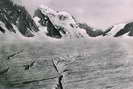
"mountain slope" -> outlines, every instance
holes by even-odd
[[[62,37],[59,31],[60,30],[62,29],[55,27],[51,21],[50,20],[48,16],[43,14],[42,13],[40,9],[37,9],[35,12],[34,16],[33,20],[34,19],[40,30],[45,30],[45,29],[41,27],[46,27],[46,31],[47,29],[46,34],[46,35],[54,38],[61,38]]]
[[[133,36],[133,22],[128,22],[130,23],[123,23],[115,25],[112,26],[108,28],[109,30],[107,34],[108,36],[115,37],[129,36]]]
[[[25,8],[21,6],[17,5],[15,5],[12,1],[8,0],[1,0],[0,3],[0,19],[1,23],[2,23],[6,26],[5,27],[4,29],[1,24],[1,28],[1,32],[4,33],[8,31],[11,32],[15,33],[17,32],[15,28],[13,27],[14,25],[17,29],[19,33],[20,32],[23,36],[28,37],[33,37],[34,35],[33,36],[32,32],[36,32],[39,31],[39,30],[34,22],[32,18]]]
[[[114,25],[105,30],[97,29],[93,28],[89,26],[85,23],[80,23],[77,21],[76,21],[74,16],[65,11],[56,11],[45,6],[41,6],[36,10],[33,19],[26,9],[22,6],[14,4],[11,0],[1,0],[0,3],[0,32],[4,34],[9,33],[10,35],[14,33],[14,34],[18,34],[24,37],[36,37],[37,35],[39,36],[41,35],[45,37],[49,37],[62,39],[63,38],[71,38],[69,39],[78,38],[84,38],[93,37],[104,36],[104,37],[108,36],[113,37],[128,36],[133,36],[133,22]]]
[[[109,31],[109,29],[104,30],[104,31],[100,29],[96,29],[89,26],[85,23],[78,23],[79,28],[84,29],[87,33],[89,37],[95,37],[102,36],[106,36]]]
[[[54,11],[54,10],[44,6],[41,6],[40,8],[36,10],[34,18],[35,17],[39,17],[40,19],[40,21],[39,21],[42,26],[44,22],[44,25],[48,24],[47,25],[48,35],[52,37],[56,36],[60,38],[62,37],[69,38],[77,38],[84,37],[88,34],[86,32],[78,27],[78,25],[75,20],[74,17],[67,12],[63,11]]]

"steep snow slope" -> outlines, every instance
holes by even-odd
[[[83,38],[103,36],[106,37],[106,36],[111,37],[129,36],[133,36],[133,22],[114,25],[105,30],[97,29],[91,27],[84,23],[80,23],[76,21],[74,16],[73,16],[69,13],[65,11],[56,11],[52,9],[42,5],[35,11],[35,14],[33,18],[31,16],[25,8],[19,5],[14,4],[11,0],[1,0],[0,3],[0,29],[1,35],[5,35],[7,34],[16,38],[20,37],[28,39],[35,39],[41,37],[41,39],[45,39],[43,38],[50,39],[48,38],[53,39],[57,38],[59,39],[72,38],[70,39],[77,38]]]
[[[89,26],[85,23],[78,23],[78,25],[80,29],[84,29],[88,35],[90,37],[94,37],[103,36],[107,35],[105,34],[108,33],[108,29],[106,30],[96,29]]]
[[[123,37],[127,36],[125,37],[129,36],[133,36],[133,23],[131,22],[129,23],[123,23],[114,25],[109,28],[108,27],[108,31],[107,35],[111,37]]]
[[[116,34],[120,31],[122,31],[120,30],[124,28],[126,24],[125,23],[123,24],[118,24],[111,27],[109,28],[111,28],[110,31],[106,34],[109,36],[113,36],[114,38]]]
[[[77,23],[75,21],[72,15],[65,11],[55,11],[47,7],[43,6],[42,5],[39,9],[44,16],[48,17],[51,22],[58,31],[59,29],[57,28],[61,28],[61,30],[59,32],[62,37],[72,38],[76,38],[85,37],[87,36],[87,32],[86,34],[84,30],[79,28]]]
[[[24,37],[32,37],[35,35],[31,32],[35,32],[39,31],[39,30],[34,22],[32,18],[25,8],[21,6],[14,4],[12,1],[8,0],[1,0],[0,3],[0,21],[6,26],[4,27],[3,28],[1,24],[1,30],[2,28],[1,32],[6,34],[7,30],[15,34],[17,31],[21,33]],[[17,30],[13,27],[15,26],[17,29]]]

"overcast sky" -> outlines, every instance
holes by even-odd
[[[24,5],[25,5],[32,13],[34,9],[40,5],[43,4],[47,6],[56,10],[65,10],[69,12],[73,15],[80,19],[80,21],[85,22],[86,22],[90,25],[94,26],[95,27],[101,28],[105,28],[109,26],[114,24],[123,22],[128,21],[133,21],[133,0],[23,0]]]

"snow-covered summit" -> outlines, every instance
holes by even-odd
[[[43,6],[41,5],[39,9],[42,15],[43,14],[45,16],[47,16],[52,23],[55,27],[55,28],[59,27],[63,28],[63,33],[61,30],[60,33],[63,37],[68,37],[73,38],[77,37],[75,38],[80,37],[85,37],[83,36],[87,35],[87,32],[85,35],[85,30],[83,35],[83,31],[82,33],[83,30],[79,28],[75,20],[71,14],[65,11],[56,11],[52,9],[45,6]]]
[[[85,23],[80,23],[77,21],[76,20],[74,16],[73,16],[69,13],[65,11],[57,11],[50,8],[46,6],[42,5],[35,11],[34,17],[32,17],[26,9],[22,6],[14,4],[11,0],[3,0],[1,1],[0,2],[0,34],[5,35],[7,34],[15,36],[18,35],[29,39],[30,38],[32,39],[38,37],[52,38],[56,39],[56,38],[60,39],[67,38],[81,38],[96,37],[100,36],[99,37],[103,36],[106,37],[114,37],[129,36],[133,36],[133,22],[123,23],[114,25],[104,30],[98,29],[93,28],[88,25]]]

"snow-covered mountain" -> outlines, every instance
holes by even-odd
[[[102,36],[107,37],[105,36],[114,37],[129,36],[133,36],[133,22],[114,25],[104,30],[98,29],[93,28],[88,25],[85,23],[81,23],[76,20],[74,16],[73,16],[69,13],[65,11],[57,11],[50,8],[46,6],[41,5],[35,12],[34,17],[32,17],[26,9],[22,6],[14,4],[11,0],[1,0],[0,3],[0,35],[3,34],[5,35],[6,34],[15,36],[18,35],[22,37],[29,38],[34,38],[39,36],[51,38],[56,38],[60,39],[67,38],[71,39],[74,38],[82,38],[95,37]]]
[[[106,36],[109,30],[108,29],[104,30],[93,28],[89,26],[85,23],[78,23],[79,28],[84,29],[90,38],[91,37],[95,37],[102,36]]]
[[[35,15],[34,18],[36,18],[36,22],[38,17],[39,23],[43,26],[47,26],[47,31],[48,31],[47,35],[52,37],[61,38],[75,38],[86,37],[88,36],[85,30],[80,28],[79,27],[76,21],[75,22],[75,18],[72,15],[65,11],[56,11],[47,7],[43,6],[39,6],[41,7],[39,8],[35,11]]]
[[[37,26],[28,12],[24,7],[14,4],[12,1],[8,0],[0,0],[0,30],[3,34],[6,33],[4,34],[9,33],[9,34],[13,33],[16,34],[20,34],[25,37],[32,37],[34,36],[33,32],[35,32],[39,31],[38,27]]]
[[[81,23],[76,21],[75,17],[68,13],[69,12],[61,11],[56,11],[52,9],[45,6],[40,6],[40,8],[38,8],[35,12],[34,20],[35,19],[36,19],[35,21],[38,25],[40,27],[47,27],[47,30],[45,31],[48,36],[56,38],[61,38],[65,37],[70,38],[76,38],[74,37],[78,38],[85,37],[85,38],[92,37],[104,36],[104,37],[108,36],[113,37],[128,36],[132,36],[133,35],[132,31],[133,27],[133,23],[132,22],[128,23],[123,23],[111,26],[109,28],[105,29],[98,29],[91,27],[85,23]]]
[[[106,36],[111,37],[120,37],[127,36],[125,37],[129,36],[133,36],[133,22],[130,22],[126,23],[122,23],[114,25],[111,26],[106,29],[102,30],[104,29],[100,30],[102,29],[96,29],[91,27],[84,23],[79,23],[79,27],[85,29],[87,33],[90,37],[94,37],[101,36],[108,37]]]
[[[128,22],[130,23],[123,23],[115,25],[114,24],[111,28],[110,26],[110,31],[106,34],[109,36],[115,37],[128,36],[133,36],[133,22]]]

